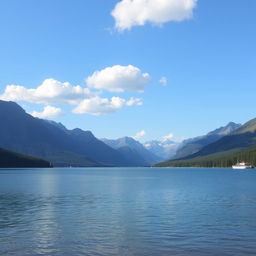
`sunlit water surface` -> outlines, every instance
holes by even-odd
[[[66,169],[0,169],[0,255],[24,256],[47,255],[51,256],[108,255],[185,255],[219,255],[256,255],[256,170],[240,171],[224,169],[118,168],[91,168],[77,169],[70,168]]]

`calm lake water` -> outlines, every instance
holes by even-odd
[[[204,255],[256,255],[256,170],[238,171],[227,169],[216,169],[128,168],[97,168],[59,169],[0,169],[0,255],[34,256],[39,255],[73,256],[86,255],[94,256],[101,255],[161,255],[193,255],[197,256]]]

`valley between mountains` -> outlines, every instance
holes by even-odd
[[[157,140],[149,141],[143,144],[136,140],[130,137],[125,137],[117,139],[96,138],[91,131],[85,131],[78,128],[69,131],[63,124],[47,120],[36,118],[25,112],[26,111],[15,102],[0,101],[0,167],[69,167],[99,167],[107,166],[112,167],[117,166],[138,167],[136,166],[180,167],[184,166],[211,167],[229,167],[238,161],[247,161],[256,166],[256,119],[251,120],[243,125],[232,122],[205,135],[185,140],[181,142],[177,142],[170,140]]]

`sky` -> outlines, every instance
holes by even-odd
[[[171,137],[176,140],[202,135],[231,121],[243,123],[256,116],[255,106],[256,84],[256,1],[250,0],[124,0],[36,0],[0,0],[0,99],[15,101],[34,116],[53,120],[63,123],[67,128],[72,129],[77,127],[92,131],[97,138],[116,138],[124,136],[133,136],[141,141]]]

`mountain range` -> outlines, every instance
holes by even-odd
[[[117,150],[98,139],[93,135],[91,131],[84,131],[78,128],[71,130],[66,129],[62,124],[33,117],[27,113],[17,104],[13,102],[0,101],[0,118],[1,122],[0,131],[0,147],[12,151],[30,156],[44,159],[50,162],[54,166],[138,166],[147,165],[157,162],[157,158],[145,149],[136,142],[132,140],[134,147],[124,148]]]
[[[213,143],[226,136],[233,133],[236,130],[241,127],[241,124],[233,123],[235,122],[231,122],[226,125],[227,126],[221,127],[210,132],[205,135],[189,139],[183,141],[179,148],[176,152],[172,159],[179,159],[194,154],[198,152],[205,147],[210,144]]]
[[[203,147],[201,149],[194,153],[162,163],[158,164],[158,166],[204,166],[211,167],[215,166],[224,167],[229,167],[234,164],[238,161],[248,161],[252,163],[256,164],[256,119],[252,119],[243,125],[237,125],[238,128],[232,131],[230,130],[226,135],[212,143],[210,143]]]
[[[13,159],[24,163],[27,161],[27,166],[33,166],[33,162],[40,165],[49,166],[86,166],[90,167],[99,166],[150,166],[155,164],[161,162],[158,166],[225,166],[241,158],[254,160],[254,154],[256,162],[256,119],[252,119],[243,125],[231,122],[224,126],[210,132],[205,135],[185,140],[181,142],[177,142],[170,140],[156,141],[150,141],[143,144],[130,137],[125,137],[114,140],[106,139],[98,140],[91,131],[85,131],[78,128],[69,131],[63,124],[52,121],[36,118],[27,113],[17,103],[4,101],[0,101],[0,118],[1,122],[0,129],[0,165],[7,159]]]
[[[248,147],[256,145],[256,119],[253,119],[246,123],[242,126],[230,134],[218,140],[217,141],[206,146],[196,153],[186,157],[184,158],[189,158],[213,154],[219,152],[224,152],[230,150],[235,151],[239,151]]]
[[[162,160],[167,160],[173,157],[176,153],[176,152],[180,147],[182,143],[170,140],[154,140],[143,143],[144,147],[152,153],[159,157]]]
[[[33,117],[25,112],[19,105],[13,102],[0,101],[0,117],[1,121],[0,132],[0,147],[16,152],[45,159],[49,161],[55,166],[115,166],[127,165],[130,163],[121,154],[93,136],[94,135],[89,131],[84,131],[80,129],[68,130],[63,125]]]
[[[146,166],[154,164],[163,160],[163,158],[159,157],[145,148],[142,144],[130,137],[124,137],[115,140],[103,139],[102,140],[102,141],[122,154],[124,157],[129,158],[130,161],[132,161],[132,164],[136,166]]]

